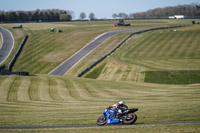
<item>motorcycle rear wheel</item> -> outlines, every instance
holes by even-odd
[[[97,123],[97,125],[101,126],[106,124],[107,118],[105,115],[102,115],[102,116],[98,118]]]
[[[133,113],[128,114],[129,117],[128,118],[123,120],[123,123],[126,124],[131,124],[135,123],[137,119],[137,115]]]

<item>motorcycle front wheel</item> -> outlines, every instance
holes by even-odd
[[[101,126],[106,124],[107,118],[105,115],[102,115],[102,116],[98,118],[97,123],[97,125]]]
[[[131,124],[135,123],[137,119],[137,115],[133,113],[128,114],[128,117],[125,119],[123,121],[124,124]]]

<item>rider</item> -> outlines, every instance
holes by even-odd
[[[116,108],[118,111],[119,116],[120,115],[124,114],[122,113],[128,109],[128,107],[125,103],[124,101],[121,101],[119,102],[118,103],[108,107],[111,108]]]

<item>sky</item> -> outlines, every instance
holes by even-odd
[[[106,19],[112,18],[112,14],[117,13],[123,12],[128,14],[133,13],[145,11],[151,9],[169,6],[173,6],[187,4],[195,3],[200,4],[200,0],[0,0],[0,11],[15,11],[17,10],[30,11],[38,9],[60,9],[73,11],[75,15],[74,14],[74,19],[78,19],[80,15],[81,12],[85,12],[87,17],[88,17],[90,13],[94,13],[96,18],[100,19],[103,18],[108,18]]]

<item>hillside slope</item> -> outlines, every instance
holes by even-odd
[[[31,76],[27,77],[19,76],[0,76],[0,120],[1,126],[30,126],[37,125],[41,126],[56,125],[90,124],[95,124],[97,119],[102,113],[105,108],[121,100],[123,100],[131,107],[139,108],[138,114],[138,123],[164,122],[183,121],[200,121],[199,103],[200,99],[199,94],[200,93],[199,89],[200,85],[174,86],[143,84],[133,84],[117,82],[113,82],[94,80],[77,78],[65,76],[53,76],[40,75],[36,76]]]
[[[136,21],[125,21],[132,24],[128,27],[113,27],[113,24],[118,22],[116,21],[105,21],[83,22],[74,22],[52,23],[23,23],[23,29],[13,29],[11,28],[17,24],[1,24],[1,26],[7,28],[12,31],[15,39],[15,46],[12,53],[10,57],[6,62],[6,66],[12,58],[22,40],[24,33],[28,34],[29,37],[17,61],[13,68],[14,71],[27,71],[32,74],[38,74],[36,73],[44,74],[48,73],[64,61],[91,41],[96,37],[101,34],[105,32],[117,30],[123,30],[135,28],[144,28],[157,27],[179,25],[186,24],[190,22],[189,20],[180,20],[176,21],[168,20],[140,20]],[[60,29],[63,31],[62,33],[50,32],[50,28],[55,28],[55,30]],[[103,50],[100,54],[107,54]],[[112,45],[111,45],[108,50],[112,50]],[[120,40],[115,42],[116,44],[121,41]]]
[[[200,121],[200,95],[200,84],[182,85],[164,85],[144,83],[145,75],[144,71],[151,70],[155,71],[165,69],[166,66],[170,66],[170,71],[180,67],[174,67],[174,63],[166,64],[160,60],[166,61],[170,60],[177,60],[181,67],[180,69],[193,70],[199,70],[199,54],[194,52],[184,53],[185,48],[181,47],[180,52],[170,51],[169,57],[164,49],[168,49],[169,45],[163,49],[161,53],[156,52],[156,50],[152,50],[157,43],[152,37],[156,36],[161,41],[168,42],[167,39],[163,40],[158,37],[163,37],[173,33],[173,36],[180,37],[185,37],[194,31],[199,35],[198,27],[186,27],[175,32],[168,30],[147,33],[135,36],[130,40],[114,54],[91,71],[92,75],[94,70],[100,70],[96,79],[76,78],[77,73],[86,68],[97,59],[108,52],[129,34],[125,33],[114,36],[99,47],[88,56],[65,76],[57,76],[47,75],[47,73],[102,32],[109,30],[129,29],[126,27],[112,27],[113,21],[108,22],[83,22],[61,23],[35,23],[23,24],[25,29],[12,30],[11,28],[14,24],[2,25],[11,29],[16,40],[15,47],[12,54],[16,51],[25,32],[29,34],[29,39],[14,67],[13,71],[29,71],[32,76],[17,76],[13,75],[7,76],[0,76],[0,126],[29,126],[74,125],[95,125],[97,118],[101,116],[105,108],[116,103],[123,99],[129,107],[140,108],[137,113],[138,118],[137,123],[170,122],[193,121]],[[116,132],[116,130],[120,132],[179,132],[199,131],[199,123],[194,124],[156,125],[140,125],[112,127],[108,126],[106,127],[58,129],[15,129],[9,130],[1,128],[0,132],[82,132]],[[133,26],[128,28],[170,26],[180,24],[188,24],[190,20],[140,20],[136,21],[129,21]],[[49,27],[55,27],[63,30],[63,33],[53,33],[49,31]],[[194,51],[198,52],[197,41],[189,47]],[[139,53],[143,50],[148,51],[152,53],[145,57],[146,53]],[[198,40],[195,33],[190,36]],[[142,54],[135,58],[135,53]],[[146,39],[151,41],[144,45]],[[177,44],[174,48],[178,47],[183,45]],[[152,46],[145,49],[148,44]],[[9,62],[10,58],[6,62],[6,66]],[[163,47],[161,43],[158,47]],[[194,40],[187,39],[189,42]],[[151,60],[152,64],[148,65]],[[185,63],[181,62],[185,59]],[[165,56],[165,58],[158,56]]]
[[[102,79],[118,81],[136,81],[143,82],[145,78],[145,71],[154,70],[152,71],[161,70],[166,71],[184,70],[191,71],[196,70],[200,70],[200,50],[199,44],[200,38],[199,40],[200,32],[199,33],[200,25],[192,25],[194,26],[183,27],[185,28],[163,30],[155,31],[137,35],[132,38],[126,43],[112,56],[106,60],[101,64],[106,63],[106,64],[101,71],[97,78]],[[94,68],[90,73],[96,72]]]

